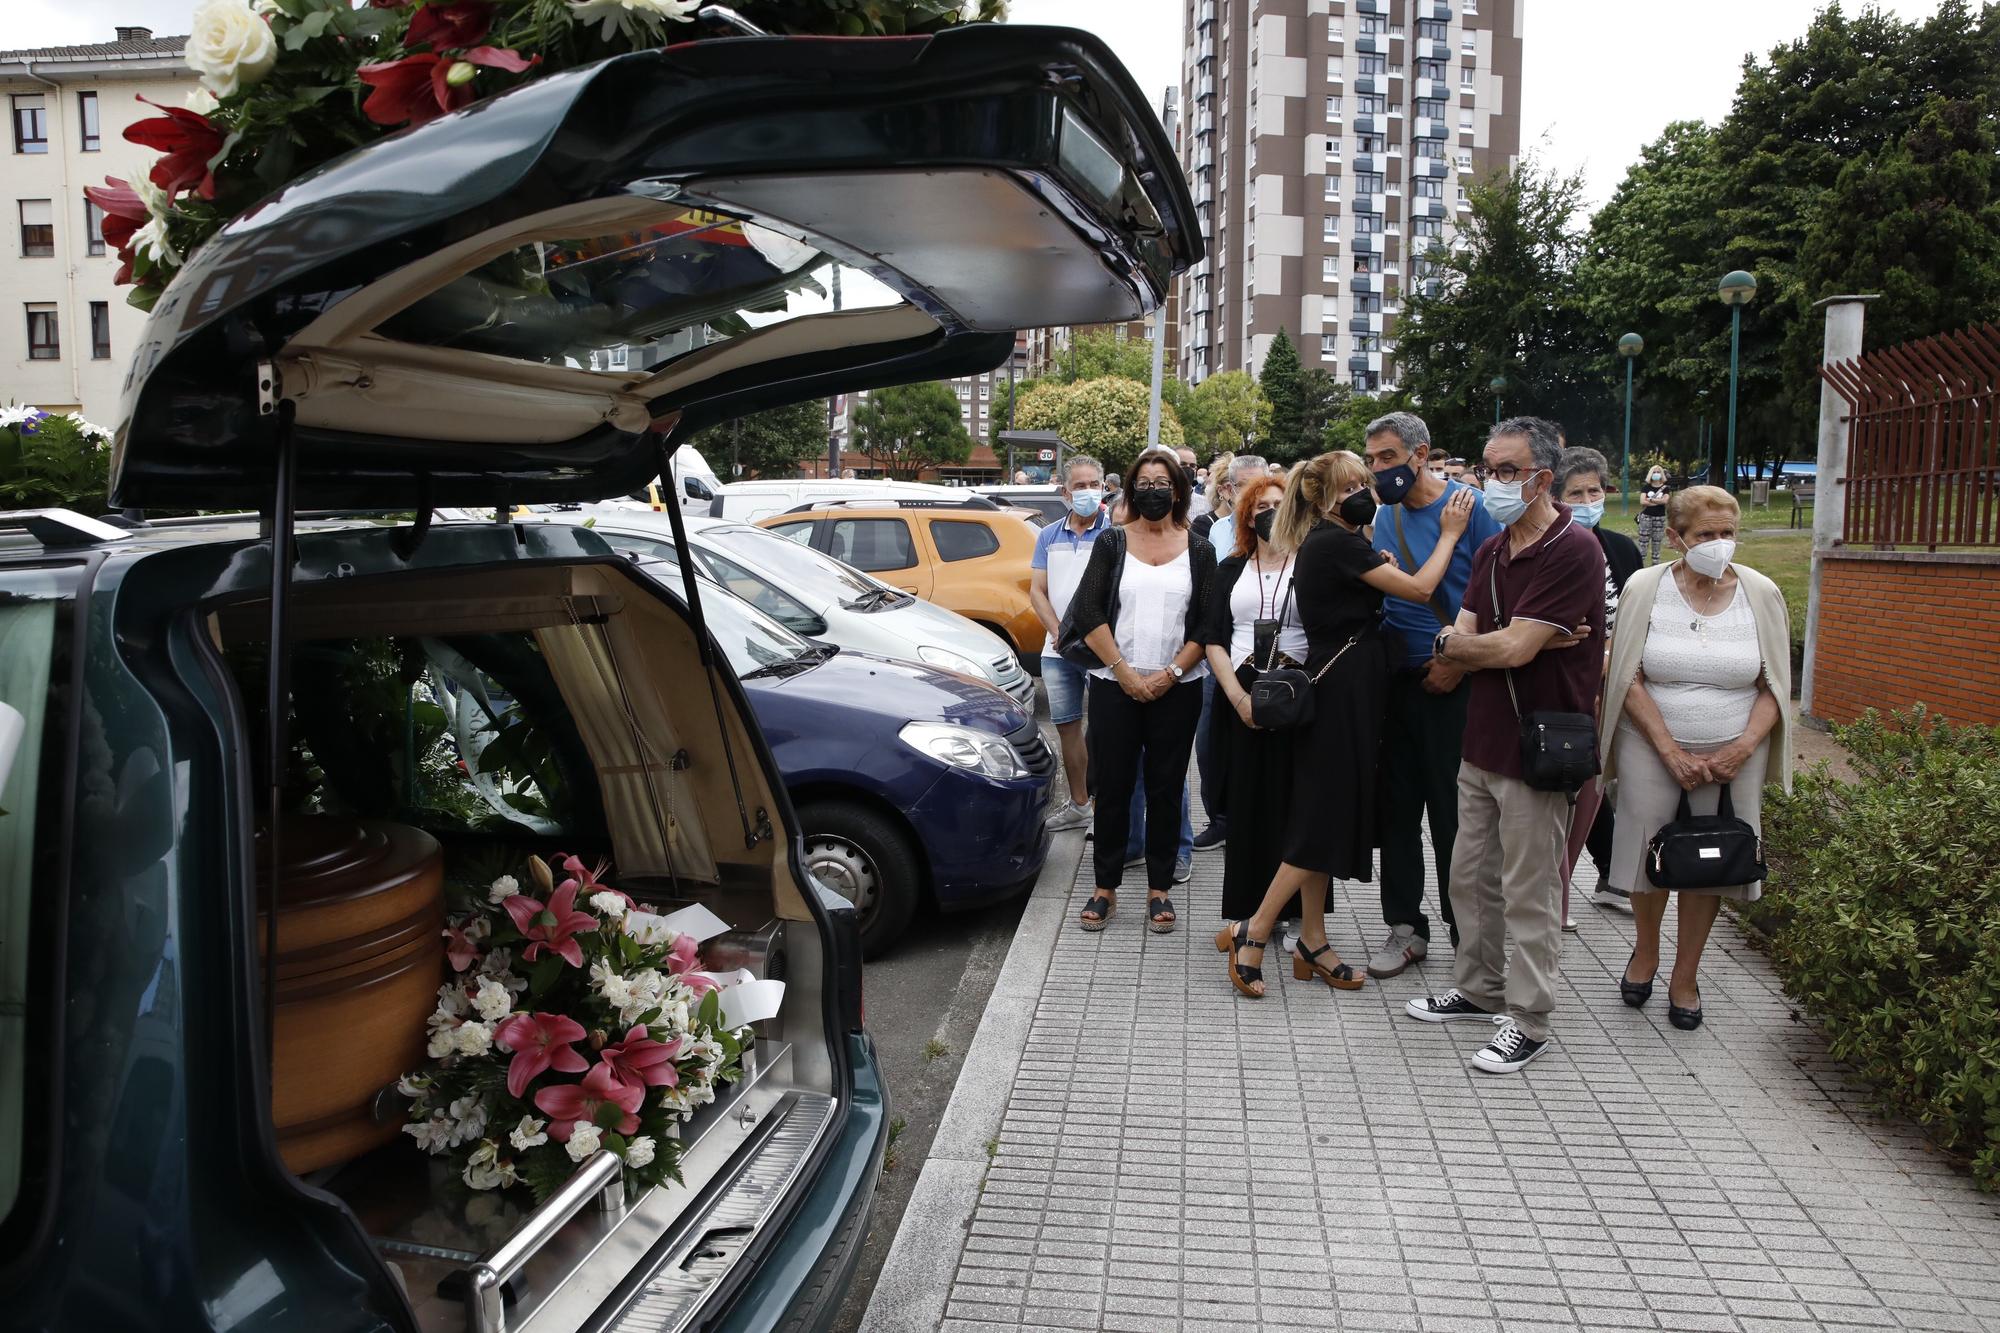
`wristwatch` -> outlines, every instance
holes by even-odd
[[[1185,674],[1185,670],[1177,663],[1169,663],[1167,669],[1170,673],[1177,681],[1182,679]]]
[[[1441,628],[1434,637],[1433,646],[1433,657],[1442,660],[1448,660],[1445,651],[1445,644],[1447,640],[1455,632],[1450,628]]]

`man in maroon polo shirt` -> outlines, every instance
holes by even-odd
[[[1553,495],[1561,445],[1548,424],[1532,418],[1512,418],[1493,427],[1483,454],[1483,504],[1505,530],[1478,549],[1460,614],[1436,639],[1434,656],[1472,672],[1458,789],[1458,835],[1452,856],[1450,892],[1460,938],[1455,953],[1455,989],[1407,1002],[1409,1015],[1428,1022],[1505,1020],[1492,1040],[1472,1058],[1475,1066],[1492,1073],[1517,1071],[1548,1048],[1562,931],[1560,866],[1572,808],[1566,793],[1533,790],[1523,778],[1518,717],[1543,710],[1594,715],[1603,671],[1605,561],[1598,541]]]

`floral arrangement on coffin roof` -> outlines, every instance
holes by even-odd
[[[124,137],[161,154],[147,171],[84,191],[103,212],[102,231],[122,262],[114,281],[132,286],[129,303],[148,310],[190,254],[231,220],[298,175],[364,144],[535,79],[610,57],[717,34],[694,23],[700,0],[199,0],[185,57],[203,84],[179,108],[152,104],[162,114],[131,125]],[[773,33],[858,36],[931,33],[960,22],[996,20],[1004,15],[1004,0],[739,0],[733,7],[757,27]]]
[[[563,879],[540,858],[529,857],[529,891],[504,875],[467,911],[450,917],[445,936],[451,974],[428,1021],[430,1065],[397,1085],[411,1103],[404,1131],[431,1155],[451,1158],[465,1184],[476,1191],[526,1184],[541,1200],[599,1151],[614,1153],[647,1186],[678,1179],[678,1126],[740,1076],[751,1030],[729,1024],[726,987],[735,979],[700,972],[699,941],[603,881],[607,865],[588,868],[576,857],[559,858]]]

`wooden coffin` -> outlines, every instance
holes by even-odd
[[[435,839],[421,830],[391,822],[335,816],[297,816],[284,822],[277,930],[273,1113],[281,1155],[293,1172],[304,1173],[349,1160],[397,1137],[401,1117],[377,1123],[371,1109],[380,1090],[425,1065],[428,1017],[445,974],[444,907],[441,848]],[[268,901],[268,847],[259,835],[259,905]],[[260,909],[257,940],[262,951],[267,923]]]

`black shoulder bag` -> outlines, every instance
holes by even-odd
[[[1070,664],[1087,672],[1107,665],[1085,641],[1085,636],[1077,632],[1075,621],[1078,599],[1074,594],[1059,624],[1056,645],[1056,653]],[[1113,525],[1096,538],[1093,543],[1111,542],[1117,547],[1110,578],[1106,624],[1115,629],[1119,607],[1119,592],[1124,564],[1125,531]]]
[[[1734,815],[1730,784],[1723,782],[1716,815],[1693,816],[1686,790],[1681,791],[1675,819],[1657,830],[1649,842],[1646,868],[1649,879],[1655,888],[1675,890],[1713,890],[1761,882],[1768,872],[1761,854],[1761,841],[1755,829]]]
[[[1362,633],[1355,634],[1316,672],[1310,675],[1298,667],[1276,667],[1279,632],[1296,589],[1296,578],[1288,585],[1285,603],[1272,625],[1265,663],[1250,690],[1253,723],[1262,730],[1281,730],[1302,728],[1311,724],[1315,716],[1314,687],[1343,655],[1360,641]]]
[[[1564,792],[1574,797],[1584,783],[1599,772],[1596,721],[1588,714],[1553,711],[1521,712],[1511,669],[1504,672],[1519,727],[1523,778],[1534,790]],[[1506,622],[1497,590],[1497,556],[1489,567],[1489,586],[1497,625],[1504,628]]]

